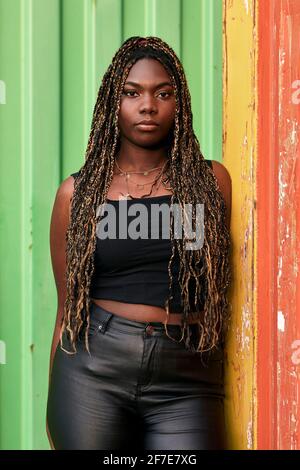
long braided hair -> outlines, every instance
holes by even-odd
[[[176,252],[180,262],[179,280],[183,306],[181,329],[182,335],[180,341],[184,340],[185,348],[195,352],[209,351],[223,341],[228,325],[229,313],[226,291],[231,279],[229,260],[230,236],[225,220],[226,216],[226,205],[213,171],[207,164],[201,152],[199,143],[193,129],[190,95],[184,71],[180,61],[172,48],[160,38],[152,36],[145,37],[135,36],[126,40],[117,51],[103,78],[93,112],[92,125],[85,156],[85,161],[74,183],[74,190],[71,202],[71,217],[66,236],[67,247],[66,252],[67,265],[66,274],[67,291],[60,333],[60,347],[68,353],[73,354],[62,347],[63,331],[68,332],[70,342],[76,353],[76,342],[85,321],[85,346],[89,353],[88,334],[90,322],[90,301],[89,294],[91,281],[94,271],[94,253],[96,245],[96,226],[100,219],[96,212],[97,208],[106,202],[106,198],[113,176],[114,161],[120,146],[120,133],[118,122],[121,96],[124,84],[131,68],[136,61],[142,58],[153,58],[161,62],[167,71],[174,87],[176,103],[176,109],[173,136],[169,150],[169,182],[173,191],[171,203],[178,202],[181,207],[185,203],[204,203],[205,222],[204,241],[201,249],[188,250],[183,248],[184,239],[174,239],[173,223],[170,228],[172,254],[168,265],[169,281],[169,296],[165,303],[166,318],[164,322],[166,334],[170,337],[166,327],[169,311],[169,303],[172,298],[171,287],[173,280],[172,265]],[[197,318],[198,322],[192,325],[187,324],[191,313],[189,294],[190,280],[196,284],[194,301],[196,305],[201,293],[204,302],[202,311],[195,315],[193,311],[193,319]],[[192,329],[196,325],[196,345],[191,341]],[[86,316],[82,317],[83,308]]]

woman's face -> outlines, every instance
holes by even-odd
[[[163,66],[159,61],[154,59],[145,58],[137,61],[132,67],[128,75],[122,92],[118,122],[120,127],[121,139],[126,139],[138,146],[145,147],[154,147],[165,142],[173,130],[176,106],[174,90],[169,75]],[[138,123],[143,120],[153,120],[157,125],[147,126],[139,125]]]

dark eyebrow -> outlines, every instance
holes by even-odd
[[[163,86],[171,86],[172,88],[172,84],[170,82],[166,81],[164,82],[162,82],[154,86],[155,89],[159,88]],[[124,84],[127,85],[131,85],[136,86],[140,88],[142,88],[142,86],[138,83],[132,81],[128,81]]]

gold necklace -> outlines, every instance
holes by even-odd
[[[120,174],[124,175],[137,174],[144,174],[142,175],[146,176],[151,172],[157,169],[163,168],[161,167],[155,167],[151,169],[143,171],[128,171],[122,170],[118,164],[117,160],[115,160],[115,163],[117,167],[120,172]]]
[[[144,189],[144,187],[152,183],[151,189],[149,193],[141,195],[140,198],[144,198],[149,196],[152,194],[153,188],[158,181],[159,181],[158,185],[156,189],[156,193],[157,193],[161,183],[162,183],[167,190],[171,190],[173,188],[165,186],[169,179],[168,175],[163,180],[163,176],[166,165],[170,163],[170,156],[168,151],[168,157],[162,167],[155,167],[149,170],[139,171],[126,171],[120,168],[117,161],[117,157],[115,160],[115,164],[119,171],[121,176],[125,176],[125,180],[127,189],[127,193],[125,194],[121,192],[119,193],[122,195],[121,199],[137,199],[130,194],[128,180],[132,181],[138,189]],[[161,170],[155,178],[150,182],[142,184],[141,183],[137,183],[130,178],[130,175],[135,173],[138,174],[142,174],[146,176],[151,172],[157,169]],[[168,169],[167,172],[168,174]]]
[[[153,181],[151,181],[150,184],[153,183],[149,192],[140,196],[140,198],[144,198],[150,196],[153,192],[153,188],[158,181],[161,180],[164,172],[164,170],[168,162],[168,160],[166,160],[166,161],[160,171]],[[132,196],[130,193],[127,172],[123,172],[123,175],[125,175],[125,179],[127,191],[127,193],[125,194],[121,192],[119,193],[122,195],[122,199],[136,199],[136,197]],[[143,185],[134,183],[136,184],[134,185],[138,188],[142,186],[144,187],[145,185],[149,184],[149,182],[148,182]],[[155,191],[157,192],[160,186],[160,181]]]
[[[162,169],[156,177],[153,183],[149,192],[140,196],[142,198],[150,196],[153,192],[153,188],[159,179],[161,179],[163,174],[163,171],[165,167],[167,162],[166,162],[162,168]],[[135,197],[130,194],[129,186],[128,182],[128,178],[126,178],[127,194],[121,193],[122,194],[124,198],[128,198],[135,199]],[[157,192],[160,186],[160,184],[157,185],[156,192]]]
[[[135,184],[137,189],[144,189],[144,187],[152,183],[155,183],[161,173],[157,174],[154,179],[145,183],[139,183],[131,178],[129,173],[127,172],[120,172],[119,175],[124,176],[125,176],[125,180],[127,184],[128,182],[129,176],[130,178],[130,182],[134,183]],[[162,169],[163,169],[165,165],[162,167],[156,167]]]

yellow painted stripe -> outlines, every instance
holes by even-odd
[[[256,247],[255,179],[257,147],[256,140],[257,129],[256,122],[256,100],[257,39],[255,35],[255,24],[257,24],[257,0],[223,0],[223,162],[232,177],[232,212],[231,223],[233,280],[229,298],[232,310],[232,321],[227,343],[227,359],[225,363],[226,395],[225,408],[228,431],[228,445],[230,449],[256,449],[256,386],[255,382],[256,372],[256,301],[255,297],[256,287],[255,265]]]

